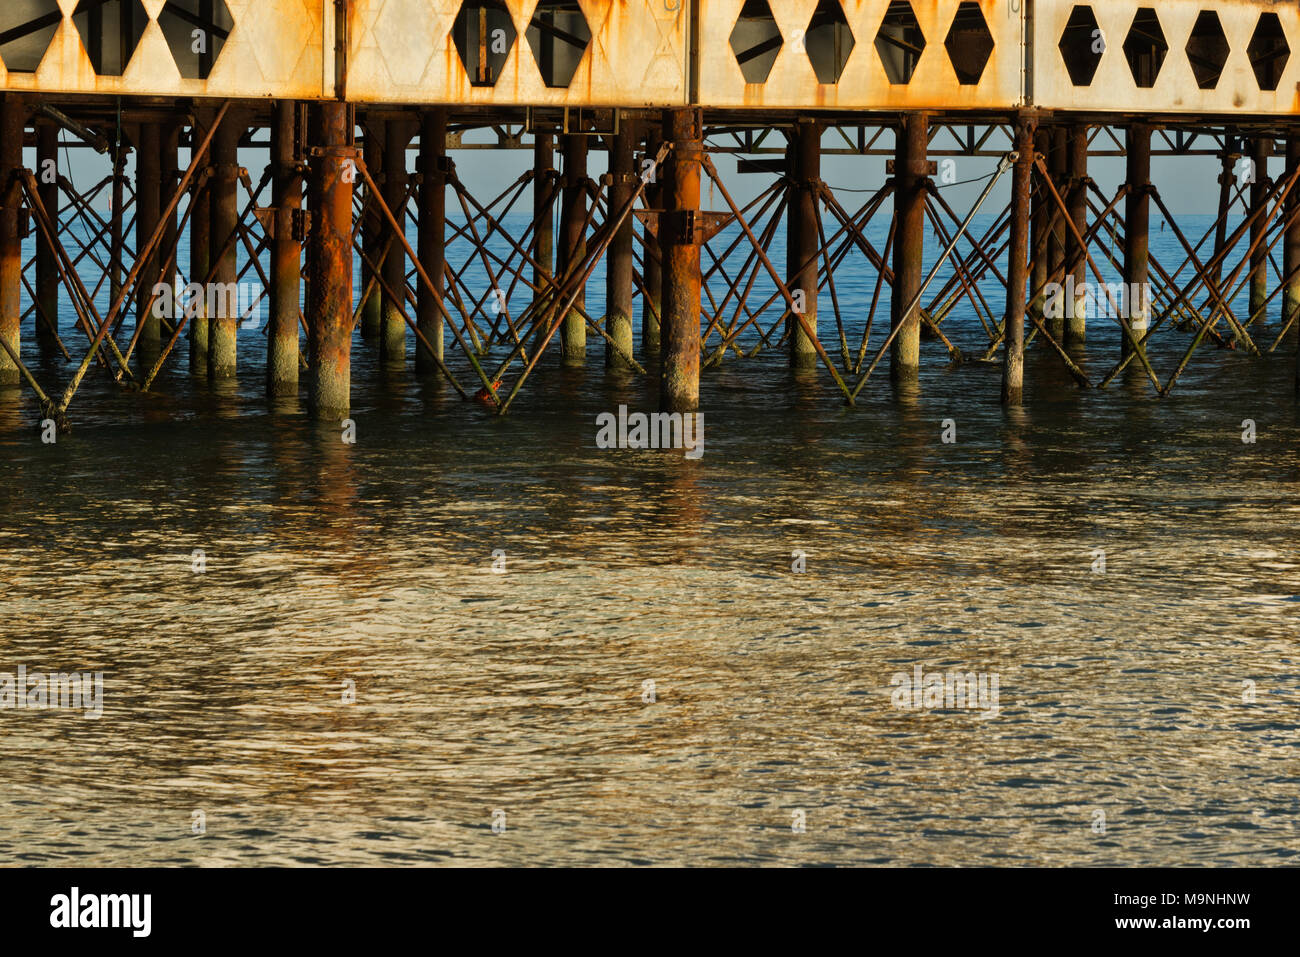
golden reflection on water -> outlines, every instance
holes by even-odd
[[[919,389],[895,391],[882,377],[851,411],[790,381],[784,369],[728,363],[705,380],[706,454],[596,450],[594,415],[620,401],[650,409],[654,387],[540,369],[529,402],[499,421],[425,383],[384,389],[373,369],[354,372],[356,445],[309,421],[300,402],[265,404],[256,375],[192,398],[180,376],[154,404],[87,405],[74,431],[51,449],[34,440],[31,402],[0,389],[0,578],[5,584],[0,669],[105,670],[105,716],[3,709],[5,775],[0,800],[0,862],[69,864],[578,863],[1277,864],[1294,860],[1298,795],[1296,617],[1300,596],[1297,417],[1281,363],[1207,369],[1164,403],[1130,380],[1104,393],[1082,394],[1035,352],[1022,410],[997,406],[997,366],[927,371]],[[998,673],[1001,714],[894,710],[888,680],[914,666]],[[1243,447],[1238,422],[1258,418],[1261,443]],[[956,419],[958,442],[940,442],[942,419]],[[491,572],[493,550],[505,550],[507,573]],[[1106,550],[1107,573],[1091,572],[1095,549]],[[806,812],[807,833],[790,830],[794,810]],[[191,833],[193,811],[205,812],[206,834]],[[493,810],[506,811],[506,832],[492,833]],[[795,549],[807,555],[806,573],[790,571]],[[192,550],[204,549],[207,571],[192,571]],[[1256,682],[1256,703],[1243,704],[1244,680]]]

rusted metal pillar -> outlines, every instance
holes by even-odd
[[[315,271],[309,285],[310,300],[308,305],[310,366],[309,406],[316,418],[340,420],[346,417],[350,406],[350,351],[352,331],[352,249],[351,240],[353,175],[345,175],[348,160],[354,158],[347,104],[336,101],[324,101],[315,106],[319,145],[311,165],[311,198],[313,206],[310,264]]]
[[[1300,310],[1300,192],[1294,187],[1288,197],[1285,215],[1289,221],[1283,241],[1283,275],[1286,280],[1283,296],[1282,314],[1284,323]],[[1291,132],[1287,140],[1287,161],[1285,174],[1288,179],[1300,169],[1300,132]]]
[[[819,217],[817,184],[820,178],[820,125],[810,120],[800,119],[792,128],[787,154],[787,169],[790,182],[787,222],[787,284],[797,307],[801,306],[809,328],[816,333],[818,305],[818,250],[820,246]],[[787,317],[791,367],[798,369],[814,369],[819,361],[812,341],[803,330],[796,316]]]
[[[1047,328],[1051,336],[1059,342],[1064,338],[1065,316],[1067,308],[1063,287],[1065,279],[1064,273],[1067,229],[1063,217],[1058,216],[1050,229],[1047,256],[1050,281],[1057,286],[1048,297],[1045,306],[1048,315]],[[1058,192],[1065,196],[1068,171],[1067,131],[1065,127],[1057,126],[1050,131],[1049,174]],[[1044,200],[1050,202],[1049,223],[1052,215],[1058,211],[1055,200],[1049,197]]]
[[[551,189],[555,179],[554,160],[554,142],[552,134],[537,132],[534,138],[533,214],[536,226],[533,248],[533,255],[537,262],[533,272],[534,284],[538,289],[536,295],[540,295],[547,289],[546,276],[554,272],[554,242],[553,199]]]
[[[135,143],[136,149],[135,187],[136,205],[135,240],[137,250],[143,250],[152,237],[160,219],[160,167],[161,153],[158,123],[145,122],[139,125]],[[145,264],[139,275],[136,288],[136,322],[141,328],[138,343],[146,368],[153,363],[145,358],[155,356],[161,348],[161,325],[151,306],[154,286],[159,280],[160,254],[155,251],[143,259]]]
[[[266,383],[268,396],[296,395],[298,384],[299,356],[299,312],[302,246],[300,238],[295,235],[295,219],[301,220],[303,182],[300,145],[303,137],[299,129],[300,106],[293,100],[277,100],[273,109],[271,133],[272,203],[275,210],[274,238],[270,245],[270,318],[268,332]]]
[[[174,196],[182,174],[179,165],[180,122],[173,118],[169,118],[160,125],[159,140],[160,149],[159,170],[159,186],[160,216]],[[169,261],[173,264],[164,280],[175,288],[180,263],[178,243],[179,237],[179,225],[177,212],[174,208],[164,219],[164,229],[161,240],[160,265]],[[167,316],[169,324],[177,322],[176,295],[172,296],[170,312]],[[170,336],[170,330],[165,330],[165,335]]]
[[[38,302],[36,321],[37,339],[42,357],[53,357],[58,351],[56,338],[59,319],[59,274],[57,256],[52,245],[40,230],[36,230],[35,290]],[[59,127],[49,123],[37,124],[37,176],[39,196],[52,221],[58,224],[59,218],[60,191],[57,179],[57,154],[59,142]]]
[[[633,340],[634,216],[629,215],[615,234],[607,252],[606,273],[606,330],[612,340],[630,357],[633,353]],[[634,121],[623,118],[620,127],[620,132],[613,137],[609,152],[609,196],[608,207],[611,216],[616,216],[633,194],[636,177],[634,170],[634,145],[636,141]],[[605,354],[606,367],[624,367],[626,363],[607,340]]]
[[[660,319],[662,312],[662,271],[660,257],[660,243],[651,240],[644,246],[643,274],[644,294],[641,325],[641,350],[643,359],[657,361],[660,355],[661,344]],[[659,170],[652,170],[643,195],[648,209],[663,209],[663,189]],[[645,158],[650,161],[654,160],[663,141],[662,127],[650,122],[645,141]]]
[[[22,202],[21,186],[18,174],[23,162],[22,150],[26,116],[24,98],[17,93],[0,93],[0,336],[17,355],[20,346],[22,256],[22,239],[20,235],[20,209]],[[21,379],[18,367],[4,349],[0,349],[0,385],[16,384]]]
[[[1121,300],[1124,313],[1120,318],[1132,331],[1134,341],[1140,343],[1149,326],[1150,302],[1148,278],[1149,266],[1149,238],[1151,127],[1143,123],[1133,123],[1128,127],[1126,141],[1127,192],[1125,199],[1125,242],[1124,269],[1126,288]],[[1135,349],[1121,331],[1121,354],[1126,357]]]
[[[1049,278],[1048,252],[1045,237],[1051,214],[1051,197],[1035,165],[1031,177],[1031,226],[1030,249],[1035,250],[1030,289],[1039,291],[1028,307],[1031,313],[1039,318],[1043,316],[1044,296],[1043,289]],[[1034,137],[1034,150],[1045,157],[1051,154],[1051,135],[1049,130],[1039,129]]]
[[[407,219],[407,149],[411,134],[410,124],[403,118],[394,117],[385,122],[384,173],[383,189],[385,202],[405,233]],[[405,363],[407,323],[405,316],[406,303],[384,294],[383,299],[380,349],[381,361],[388,366],[401,366]],[[396,297],[405,297],[407,256],[400,238],[394,237],[381,270],[385,281]]]
[[[211,205],[208,179],[201,175],[196,175],[189,200],[192,208],[189,219],[189,278],[191,283],[204,283],[211,263]],[[203,296],[197,297],[198,301],[185,301],[185,309],[189,316],[188,320],[191,374],[207,378],[210,325]],[[197,106],[190,136],[191,154],[205,138],[212,119],[211,109]],[[211,149],[203,163],[206,170],[211,170]]]
[[[442,314],[438,307],[443,295],[445,262],[446,140],[447,112],[444,107],[424,111],[421,121],[419,163],[418,254],[426,272],[437,288],[431,291],[423,282],[417,285],[417,328],[434,349],[432,355],[422,342],[417,342],[415,366],[418,375],[434,374],[438,369],[436,361],[444,357]]]
[[[237,191],[239,182],[238,145],[244,131],[243,120],[231,109],[217,129],[210,147],[213,153],[213,172],[210,182],[210,270],[213,275],[213,282],[205,292],[209,314],[208,375],[214,379],[230,378],[236,375],[237,331],[239,325],[238,264],[239,241],[228,242],[239,228]]]
[[[662,175],[664,209],[659,218],[658,233],[662,265],[662,300],[660,390],[660,410],[667,412],[689,412],[698,409],[699,398],[701,285],[699,216],[702,139],[702,118],[699,110],[678,109],[664,111],[664,138],[674,144]]]
[[[361,337],[365,340],[371,340],[379,337],[382,326],[383,293],[378,283],[371,284],[372,268],[364,259],[361,264],[361,290],[364,297],[360,312]],[[386,131],[382,120],[368,119],[364,127],[363,159],[376,185],[381,186],[384,180],[383,147]],[[380,259],[386,225],[376,206],[372,202],[367,204],[362,221],[361,236],[362,247],[369,261],[382,270]]]
[[[1250,229],[1250,243],[1256,246],[1250,260],[1249,305],[1249,320],[1260,323],[1267,323],[1268,271],[1268,255],[1267,244],[1264,239],[1266,212],[1264,208],[1269,187],[1268,166],[1272,140],[1267,136],[1257,136],[1251,140],[1251,155],[1254,177],[1249,193],[1251,213],[1260,212]]]
[[[558,257],[557,273],[562,276],[585,258],[585,223],[587,208],[587,141],[585,136],[568,134],[563,137],[564,161],[564,184],[561,213],[561,238]],[[564,318],[562,328],[562,364],[569,366],[581,366],[585,363],[586,345],[585,321],[578,309],[585,305],[585,289],[579,289],[572,308]]]
[[[1017,158],[1013,169],[1007,275],[1003,370],[1001,400],[1006,405],[1020,404],[1023,392],[1023,355],[1031,202],[1031,177],[1034,161],[1036,123],[1031,119],[1022,119],[1017,126],[1016,139]]]
[[[1228,212],[1233,200],[1233,188],[1236,178],[1234,168],[1238,155],[1235,151],[1235,139],[1230,128],[1225,133],[1223,149],[1220,154],[1221,170],[1219,178],[1220,192],[1217,214],[1214,252],[1216,256],[1222,251],[1226,243]],[[1219,284],[1222,272],[1222,261],[1218,260],[1210,271],[1215,285]]]
[[[1068,130],[1068,154],[1070,185],[1068,204],[1070,218],[1079,234],[1085,234],[1087,229],[1087,186],[1085,181],[1088,174],[1088,127],[1084,124],[1074,124]],[[1072,272],[1074,293],[1065,297],[1066,319],[1065,340],[1071,344],[1082,344],[1086,338],[1088,300],[1081,293],[1087,280],[1088,265],[1082,248],[1074,235],[1074,231],[1069,231],[1066,243],[1066,260],[1073,263]]]
[[[924,240],[927,164],[928,115],[913,113],[903,116],[897,133],[894,166],[896,230],[893,258],[894,283],[891,294],[891,331],[897,330],[891,345],[891,378],[897,381],[915,379],[919,373],[919,314],[915,308],[905,317],[906,310],[920,290],[923,277]]]

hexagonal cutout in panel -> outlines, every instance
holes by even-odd
[[[546,87],[567,88],[592,38],[589,26],[576,0],[540,0],[526,31],[527,40]]]
[[[1076,86],[1090,86],[1106,47],[1105,38],[1090,6],[1076,5],[1072,10],[1058,45],[1072,84]]]
[[[729,42],[746,83],[759,84],[766,82],[781,46],[784,42],[767,0],[746,0],[730,35]]]
[[[850,54],[855,44],[855,40],[841,7],[840,0],[820,0],[805,32],[804,46],[819,83],[825,85],[835,84],[840,79]]]
[[[223,0],[168,0],[157,18],[182,77],[188,79],[207,79],[234,24],[233,18]]]
[[[1198,87],[1202,89],[1214,89],[1217,85],[1230,50],[1218,16],[1216,12],[1203,10],[1198,15],[1185,49]]]
[[[508,8],[502,0],[465,0],[459,9],[451,34],[459,57],[472,86],[494,86],[517,36]]]
[[[1277,13],[1262,13],[1247,48],[1247,54],[1259,86],[1262,91],[1276,91],[1291,52]]]
[[[62,19],[62,14],[57,0],[0,0],[0,59],[10,72],[31,73],[36,71]]]
[[[908,84],[926,45],[926,41],[916,17],[908,0],[892,0],[875,38],[874,45],[890,83],[894,85]]]
[[[1169,49],[1167,41],[1154,8],[1144,7],[1137,11],[1123,44],[1123,50],[1136,85],[1141,88],[1153,87]]]
[[[953,22],[945,40],[946,53],[961,85],[977,85],[994,48],[994,40],[979,6],[974,0],[964,0],[959,5]]]
[[[73,20],[96,75],[122,76],[139,43],[149,19],[148,14],[139,0],[80,0],[73,12]]]

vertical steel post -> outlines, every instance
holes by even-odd
[[[1035,164],[1031,177],[1032,190],[1031,195],[1031,228],[1030,249],[1035,251],[1030,288],[1039,291],[1028,307],[1035,316],[1041,318],[1044,311],[1045,294],[1043,290],[1049,278],[1048,250],[1045,236],[1052,212],[1050,195]],[[1035,133],[1034,150],[1045,157],[1051,154],[1051,135],[1049,130],[1040,129]]]
[[[361,290],[364,297],[360,312],[361,337],[365,340],[378,339],[382,325],[383,297],[382,289],[377,282],[371,285],[372,267],[363,259],[361,265]],[[384,180],[383,147],[386,131],[382,120],[367,118],[364,127],[363,159],[376,185],[381,186]],[[382,216],[371,200],[362,219],[361,242],[366,256],[376,269],[383,270],[380,258],[386,226]]]
[[[561,215],[561,234],[557,271],[562,276],[584,259],[586,250],[585,225],[587,206],[587,138],[578,134],[568,134],[563,137],[564,161],[564,184]],[[586,349],[586,334],[585,321],[578,309],[585,305],[585,289],[580,289],[568,314],[564,317],[562,328],[562,363],[567,366],[581,366],[585,363]]]
[[[660,355],[661,343],[662,287],[662,269],[660,244],[651,236],[644,248],[643,277],[644,293],[641,326],[641,351],[643,359],[657,361]],[[647,208],[659,210],[664,206],[663,195],[662,170],[652,170],[643,195]],[[645,141],[645,159],[652,162],[664,140],[661,124],[649,123]]]
[[[350,407],[350,352],[353,320],[352,257],[351,237],[353,176],[347,174],[347,163],[355,158],[346,103],[326,100],[314,107],[318,114],[319,148],[311,166],[313,210],[313,227],[309,238],[313,248],[310,261],[316,273],[310,278],[309,335],[311,361],[309,402],[313,415],[322,419],[345,419]]]
[[[205,283],[211,263],[211,206],[209,182],[203,176],[196,176],[191,190],[190,201],[192,208],[189,219],[189,282],[199,284]],[[185,307],[188,317],[191,375],[207,377],[210,322],[206,310],[205,297],[199,296],[197,301],[186,301]],[[212,123],[212,111],[206,107],[196,107],[190,138],[191,153],[202,143]],[[212,170],[211,146],[203,163],[206,170]]]
[[[1068,201],[1070,218],[1080,235],[1086,234],[1087,222],[1088,126],[1079,122],[1071,126],[1068,132],[1068,155],[1070,186]],[[1086,339],[1088,299],[1082,294],[1088,277],[1088,265],[1084,250],[1071,230],[1066,243],[1066,260],[1073,263],[1073,295],[1067,295],[1065,304],[1066,312],[1065,340],[1070,344],[1082,344]]]
[[[239,241],[228,242],[239,228],[238,189],[240,168],[238,164],[238,145],[245,131],[242,118],[232,108],[217,129],[210,148],[213,153],[213,174],[211,178],[210,267],[214,280],[205,293],[209,314],[208,375],[214,379],[232,378],[236,375],[237,333],[239,324],[238,265]]]
[[[660,216],[658,227],[662,266],[662,300],[660,391],[660,410],[667,412],[692,412],[699,406],[701,284],[699,204],[702,144],[702,118],[699,110],[676,109],[663,112],[664,138],[672,142],[672,151],[662,172],[664,209]]]
[[[443,296],[445,263],[445,215],[447,182],[445,153],[447,116],[446,108],[434,108],[423,112],[421,121],[419,163],[418,254],[426,272],[436,288],[431,291],[423,282],[417,285],[417,328],[434,349],[432,355],[422,342],[416,342],[416,374],[428,375],[438,372],[437,360],[444,359],[442,314],[438,305]]]
[[[37,230],[36,242],[35,285],[38,307],[36,321],[37,339],[42,357],[52,357],[58,352],[56,339],[59,320],[59,287],[60,277],[56,252],[51,242],[46,239],[41,231]],[[51,123],[37,124],[37,175],[39,198],[54,224],[59,224],[60,189],[57,181],[59,128]]]
[[[1065,281],[1066,243],[1067,228],[1063,216],[1057,216],[1050,230],[1047,254],[1050,282],[1057,284],[1045,301],[1045,308],[1048,315],[1047,330],[1058,343],[1064,338],[1065,316],[1070,307],[1065,301],[1064,285]],[[1061,125],[1051,129],[1051,145],[1048,165],[1050,177],[1058,192],[1065,195],[1068,170],[1067,129]],[[1057,212],[1054,200],[1051,207],[1052,213]]]
[[[629,215],[615,234],[607,251],[606,274],[606,330],[612,340],[629,356],[633,353],[634,216]],[[634,145],[636,141],[634,121],[623,118],[617,134],[612,137],[609,150],[609,178],[608,209],[611,216],[617,215],[634,191]],[[626,363],[607,340],[604,359],[607,367],[624,367]]]
[[[820,124],[802,118],[793,125],[787,155],[787,169],[791,184],[787,218],[787,284],[797,306],[801,305],[809,328],[816,333],[818,308],[818,250],[820,246],[818,187],[820,176]],[[790,366],[797,369],[815,369],[819,360],[812,341],[802,329],[797,317],[792,315],[787,318]]]
[[[1149,326],[1150,302],[1148,277],[1149,269],[1149,237],[1151,130],[1150,125],[1134,122],[1128,127],[1126,141],[1126,180],[1128,189],[1125,199],[1125,235],[1124,269],[1126,288],[1120,300],[1125,314],[1119,318],[1132,330],[1134,341],[1140,343]],[[1121,355],[1127,357],[1135,348],[1121,331]],[[1103,302],[1100,295],[1096,302]]]
[[[893,261],[894,283],[891,295],[891,330],[897,330],[891,345],[891,378],[896,381],[914,380],[919,374],[919,315],[915,309],[905,318],[905,310],[920,290],[923,277],[925,210],[927,172],[928,115],[917,113],[903,115],[896,137],[894,168],[896,227]]]
[[[383,194],[385,202],[405,234],[407,219],[407,148],[410,138],[410,126],[403,118],[393,117],[386,122],[385,129]],[[385,294],[382,298],[380,352],[382,361],[385,365],[401,367],[405,362],[407,325],[405,314],[406,303]],[[404,297],[406,286],[406,262],[405,247],[399,238],[394,237],[382,267],[382,274],[386,284],[396,297]]]
[[[1266,213],[1261,210],[1265,205],[1269,187],[1268,166],[1271,149],[1271,137],[1260,135],[1251,140],[1254,180],[1249,190],[1251,213],[1260,212],[1250,229],[1250,242],[1257,245],[1250,258],[1249,313],[1250,321],[1267,324],[1268,270],[1268,248],[1263,238],[1266,227]]]
[[[1035,122],[1030,119],[1022,119],[1018,124],[1016,134],[1017,157],[1013,170],[1012,182],[1004,338],[1004,356],[1001,398],[1003,404],[1014,405],[1020,403],[1023,392],[1023,355],[1030,220],[1031,173],[1034,165],[1035,143]]]
[[[158,124],[152,120],[137,126],[135,184],[136,208],[135,236],[136,250],[142,250],[150,240],[160,220],[160,170],[161,150]],[[159,320],[150,307],[154,285],[159,281],[160,249],[156,249],[143,260],[145,264],[139,275],[136,288],[136,323],[142,329],[138,340],[142,361],[146,369],[152,365],[152,360],[161,348],[161,328]],[[166,300],[159,298],[158,302],[163,305]]]
[[[1289,321],[1300,308],[1300,190],[1293,188],[1287,199],[1285,218],[1291,220],[1283,241],[1283,263],[1282,272],[1287,284],[1283,292],[1282,307],[1283,323]],[[1300,131],[1292,130],[1287,139],[1286,178],[1291,178],[1300,167]]]
[[[299,125],[300,107],[294,100],[276,100],[272,118],[270,160],[272,167],[272,204],[275,210],[275,235],[270,244],[270,318],[268,332],[266,382],[267,396],[289,396],[297,393],[299,362],[299,309],[301,278],[302,244],[295,232],[295,220],[300,218],[303,195],[303,181],[299,143],[303,140]]]
[[[12,93],[0,94],[0,336],[17,355],[20,346],[22,256],[22,239],[20,231],[22,192],[19,174],[23,161],[22,153],[26,116],[23,96]],[[20,371],[5,350],[0,349],[0,386],[20,382]]]

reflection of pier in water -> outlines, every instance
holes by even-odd
[[[1166,395],[1201,345],[1274,353],[1300,314],[1300,32],[1300,7],[1276,0],[1169,0],[1157,9],[1134,0],[633,0],[335,0],[7,0],[0,20],[0,383],[25,385],[40,403],[40,419],[62,421],[88,372],[146,392],[169,364],[214,381],[234,377],[248,282],[267,305],[266,390],[271,397],[295,396],[303,373],[314,412],[337,421],[349,411],[351,344],[356,327],[393,378],[412,371],[504,413],[548,348],[576,368],[598,344],[613,383],[655,374],[664,410],[695,408],[700,374],[724,358],[784,349],[793,368],[825,377],[850,404],[882,363],[904,387],[916,376],[923,339],[956,360],[1001,358],[1003,401],[1020,401],[1023,346],[1037,340],[1079,386],[1106,386],[1122,371]],[[1181,230],[1151,175],[1152,155],[1219,156],[1218,220],[1203,234]],[[532,149],[533,167],[489,201],[466,190],[448,150]],[[823,154],[891,155],[889,180],[852,211],[820,177]],[[876,277],[865,323],[846,322],[834,277],[846,260],[866,260]],[[988,158],[985,192],[969,212],[945,199],[955,156]],[[742,153],[736,170],[771,179],[752,201],[735,203],[712,157]],[[64,149],[106,152],[113,173],[93,185],[70,181]],[[1090,377],[1071,356],[1074,346],[1101,335],[1117,346],[1112,368]],[[1088,177],[1088,158],[1126,155],[1126,178],[1112,196]],[[1180,262],[1160,261],[1147,247],[1153,210],[1177,237]],[[1010,201],[973,235],[975,212],[1004,175],[1012,182]],[[1177,341],[1181,360],[1157,369],[1145,348],[1151,336]],[[584,289],[604,262],[606,315],[587,310]],[[264,172],[240,168],[239,151],[266,147]],[[531,223],[521,232],[505,225],[531,193]],[[588,176],[590,149],[607,152],[608,174]],[[947,322],[958,311],[978,317],[980,330]],[[874,242],[867,226],[888,219],[888,239]],[[721,202],[701,210],[701,183]],[[783,232],[785,262],[770,255]],[[939,263],[925,269],[927,240]]]

